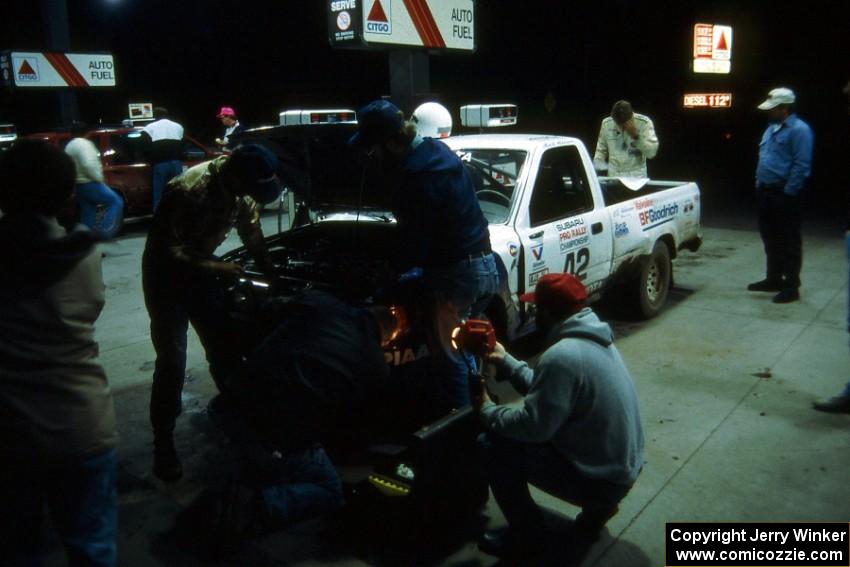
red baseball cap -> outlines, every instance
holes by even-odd
[[[232,107],[222,106],[216,118],[231,117],[236,118],[236,112]]]
[[[534,292],[520,295],[519,300],[523,302],[535,304],[540,307],[559,313],[566,313],[571,314],[577,312],[583,308],[587,299],[586,288],[578,278],[568,272],[558,274],[546,274],[539,279]]]

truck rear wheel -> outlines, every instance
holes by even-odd
[[[645,320],[656,316],[666,302],[670,286],[672,269],[669,250],[663,242],[657,241],[651,254],[643,263],[637,278],[633,283],[634,301],[633,305],[637,315]]]

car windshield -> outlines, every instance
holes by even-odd
[[[472,177],[478,199],[483,213],[490,224],[501,224],[507,221],[514,201],[517,180],[521,172],[527,156],[527,152],[518,150],[492,149],[478,149],[464,148],[456,151],[458,156],[467,168]]]

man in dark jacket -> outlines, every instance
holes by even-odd
[[[462,319],[482,313],[498,286],[498,274],[495,259],[490,247],[489,230],[475,194],[472,180],[458,157],[443,142],[418,136],[414,122],[404,122],[402,112],[389,101],[379,100],[369,104],[358,112],[358,130],[351,142],[366,148],[374,158],[380,160],[384,174],[394,188],[394,215],[398,221],[401,267],[421,269],[432,316],[431,347],[435,373],[438,380],[433,407],[445,410],[470,404],[467,374],[475,362],[468,355],[456,353],[451,346],[451,334]]]
[[[40,140],[19,140],[0,157],[0,240],[4,251],[0,258],[0,403],[0,549],[3,565],[37,565],[45,551],[42,539],[44,509],[48,510],[72,565],[114,566],[116,562],[116,429],[112,395],[99,359],[93,326],[105,303],[100,254],[93,234],[81,225],[68,233],[55,218],[73,192],[75,177],[74,163],[61,149]]]
[[[182,477],[182,470],[173,441],[173,429],[181,408],[181,395],[185,374],[188,323],[192,323],[206,351],[211,373],[219,388],[240,360],[238,351],[232,348],[235,339],[223,316],[224,306],[223,288],[218,279],[234,279],[242,272],[241,265],[219,261],[213,254],[235,223],[241,238],[262,271],[268,273],[273,269],[264,241],[256,202],[269,203],[279,197],[280,187],[276,172],[279,163],[272,153],[258,145],[246,145],[227,156],[195,166],[171,183],[152,222],[142,260],[142,276],[145,301],[151,320],[151,338],[157,355],[153,379],[150,414],[155,436],[154,471],[161,480],[172,481]]]
[[[498,367],[497,380],[508,380],[523,397],[521,405],[496,405],[487,397],[486,388],[477,403],[486,431],[479,438],[479,445],[494,496],[508,523],[508,529],[486,531],[479,544],[482,550],[493,555],[518,558],[534,555],[542,551],[543,520],[541,512],[530,496],[528,484],[583,508],[576,521],[577,544],[595,541],[607,521],[617,513],[619,502],[626,496],[642,468],[644,440],[634,383],[615,346],[610,327],[585,306],[587,295],[583,284],[572,274],[548,274],[540,278],[534,293],[524,294],[520,299],[537,305],[536,322],[549,344],[533,372],[526,364],[511,357],[499,343],[489,359]]]
[[[223,495],[221,505],[213,508],[212,524],[220,541],[236,543],[242,538],[265,528],[281,527],[335,510],[343,504],[341,480],[321,445],[330,441],[358,437],[357,431],[369,429],[384,413],[390,373],[381,345],[400,332],[403,319],[398,319],[385,307],[359,308],[350,306],[328,293],[310,290],[280,307],[280,321],[274,330],[248,358],[237,373],[222,401],[219,422],[236,441],[245,473],[240,478],[249,480],[235,487],[232,483]]]

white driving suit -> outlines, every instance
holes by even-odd
[[[610,117],[606,117],[602,122],[594,158],[594,166],[601,171],[608,170],[608,176],[615,177],[648,177],[646,161],[655,157],[657,153],[659,144],[652,120],[647,116],[635,113],[634,121],[638,134],[638,138],[633,138]]]

